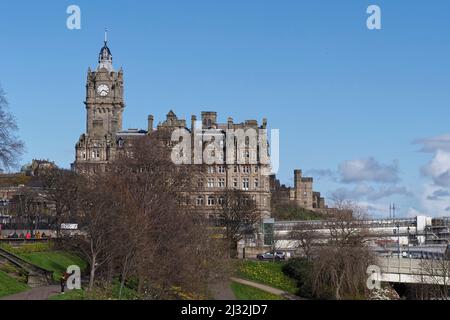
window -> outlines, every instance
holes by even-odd
[[[207,171],[209,173],[214,173],[215,171],[213,166],[208,166]]]
[[[257,179],[254,179],[254,186],[255,188],[259,188],[259,179],[255,178]]]
[[[220,188],[224,188],[225,186],[225,178],[220,178],[218,181],[218,185]]]
[[[196,199],[196,205],[199,206],[203,205],[204,204],[204,200],[203,196],[198,196]]]
[[[222,173],[221,174],[225,173],[225,167],[223,166],[219,166],[218,169],[218,173]]]
[[[215,203],[215,198],[212,196],[208,196],[207,203],[208,206],[213,206]]]
[[[215,183],[215,179],[211,178],[209,178],[207,184],[208,188],[213,188]]]
[[[198,179],[198,183],[197,183],[199,188],[203,188],[204,184],[204,183],[203,179]]]
[[[238,182],[237,178],[234,178],[233,181],[233,186],[234,188],[238,188]]]
[[[249,180],[248,178],[244,178],[243,181],[243,190],[249,190]]]
[[[221,195],[218,199],[218,203],[219,205],[223,205],[224,203],[224,197],[222,196]]]
[[[243,169],[243,173],[250,173],[250,167],[248,166],[244,166]]]
[[[254,167],[254,172],[257,173],[258,173],[259,169],[259,167],[257,166]]]
[[[234,167],[234,173],[237,173],[238,171],[238,167],[236,164]]]
[[[94,149],[96,150],[92,151],[92,158],[95,159],[99,159],[100,157],[100,153],[99,149]]]

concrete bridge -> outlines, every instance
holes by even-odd
[[[381,270],[378,280],[382,282],[400,283],[419,284],[433,284],[450,285],[450,271],[448,268],[450,265],[450,261],[434,260],[426,260],[406,258],[390,257],[378,257],[378,265]]]

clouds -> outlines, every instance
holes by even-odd
[[[339,165],[338,171],[339,173],[341,182],[346,183],[374,182],[379,183],[395,183],[400,180],[398,175],[399,173],[398,163],[396,160],[391,164],[382,164],[372,157],[364,159],[358,159],[345,161]]]
[[[435,185],[441,187],[450,188],[450,152],[442,150],[436,150],[433,159],[425,166],[421,170],[423,175],[426,176],[431,177]]]
[[[413,196],[413,193],[409,191],[406,187],[402,186],[386,186],[376,187],[363,184],[359,184],[352,188],[347,188],[341,187],[332,192],[332,197],[338,199],[346,199],[361,200],[376,201],[381,199],[390,197],[395,195],[408,196]]]
[[[427,200],[436,201],[442,200],[443,197],[449,197],[450,195],[450,191],[442,189],[435,190],[432,194],[427,197]]]
[[[314,176],[324,177],[337,184],[335,189],[329,192],[329,196],[333,199],[346,199],[359,201],[361,203],[365,203],[372,208],[377,208],[388,207],[388,204],[380,202],[380,200],[390,198],[394,196],[410,197],[414,195],[408,188],[397,184],[400,180],[399,173],[399,166],[397,160],[387,164],[382,163],[373,157],[362,158],[347,160],[338,165],[337,171],[333,171],[328,169],[318,169],[307,171]]]
[[[416,140],[414,143],[423,145],[420,151],[433,154],[432,159],[424,166],[420,170],[423,176],[430,179],[423,185],[424,192],[422,198],[422,205],[428,212],[434,215],[442,215],[443,213],[450,212],[450,134],[429,138]]]
[[[443,135],[431,138],[419,139],[413,142],[417,144],[423,145],[420,151],[430,153],[434,153],[439,150],[443,151],[450,152],[450,134],[446,134],[448,135]]]
[[[336,172],[332,171],[334,170],[326,169],[312,169],[307,171],[306,170],[306,175],[315,177],[328,179],[333,181],[337,181]]]

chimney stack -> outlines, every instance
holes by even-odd
[[[148,132],[149,134],[153,132],[153,125],[154,119],[153,115],[149,115],[148,118]]]
[[[192,115],[191,118],[191,132],[194,132],[195,128],[195,124],[197,119],[195,115]]]
[[[232,129],[233,123],[233,119],[232,117],[228,117],[227,123],[228,125],[228,129]]]

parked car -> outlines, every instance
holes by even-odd
[[[276,251],[274,255],[274,252],[267,252],[262,254],[258,254],[257,257],[258,260],[274,260],[274,259],[278,261],[281,260],[285,260],[286,258],[286,254],[283,252]]]

